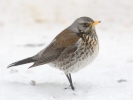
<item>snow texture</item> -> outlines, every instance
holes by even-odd
[[[133,100],[133,4],[132,0],[0,0],[0,47],[1,45],[0,54],[0,100]],[[47,65],[43,65],[35,68],[29,69],[27,68],[32,64],[28,64],[8,69],[6,67],[11,63],[27,57],[31,56],[35,54],[41,50],[60,32],[65,28],[69,26],[75,19],[82,16],[89,16],[95,20],[99,20],[102,22],[96,26],[96,30],[99,38],[100,47],[100,51],[98,56],[94,62],[83,69],[76,73],[72,74],[73,81],[76,89],[73,91],[70,89],[63,89],[69,86],[68,80],[62,71],[52,68]]]

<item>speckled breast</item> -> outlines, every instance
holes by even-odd
[[[87,42],[89,43],[84,42],[81,38],[77,43],[78,44],[78,48],[74,53],[70,54],[64,54],[60,57],[58,57],[58,59],[51,63],[49,64],[53,67],[55,67],[59,69],[64,71],[66,74],[69,73],[76,72],[81,69],[83,68],[93,61],[96,57],[98,53],[99,49],[98,39],[96,40],[97,39],[92,39],[89,41]]]

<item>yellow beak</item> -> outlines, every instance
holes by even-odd
[[[90,25],[93,26],[94,26],[100,23],[102,21],[95,21]]]

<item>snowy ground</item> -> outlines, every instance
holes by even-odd
[[[133,4],[132,0],[67,0],[66,1],[60,0],[0,0],[0,47],[1,45],[0,54],[0,100],[133,100],[133,11]],[[31,64],[24,65],[17,67],[6,69],[7,65],[15,61],[31,56],[35,54],[42,49],[61,31],[73,22],[77,18],[81,16],[88,16],[96,20],[100,20],[103,22],[96,26],[97,33],[99,37],[100,47],[100,51],[98,56],[96,60],[91,64],[87,67],[77,73],[72,74],[74,85],[76,89],[73,91],[70,89],[65,90],[64,88],[68,87],[69,83],[64,73],[56,69],[52,68],[47,65],[40,66],[32,69],[27,69]],[[36,85],[31,85],[31,81],[36,82]]]

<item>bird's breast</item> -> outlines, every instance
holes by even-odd
[[[78,41],[76,45],[78,46],[78,48],[74,53],[66,55],[62,55],[61,57],[58,57],[58,59],[51,63],[50,62],[50,66],[51,64],[52,66],[64,71],[66,73],[76,72],[77,71],[83,68],[93,61],[96,57],[98,53],[99,49],[99,45],[98,40],[97,38],[89,38],[87,39],[86,37],[86,41],[84,41],[81,39]]]

